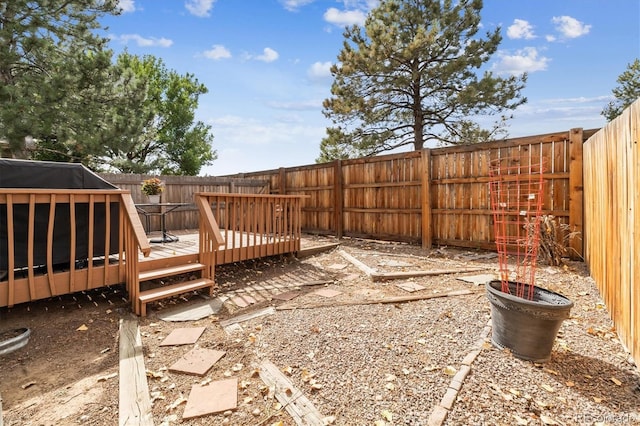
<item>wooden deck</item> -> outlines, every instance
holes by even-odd
[[[300,250],[300,206],[302,196],[196,193],[193,198],[199,214],[199,229],[179,232],[167,230],[180,238],[176,242],[151,243],[160,233],[146,234],[129,192],[121,190],[62,189],[0,188],[0,208],[7,212],[0,217],[0,229],[4,229],[5,238],[0,241],[0,266],[0,307],[117,284],[125,282],[134,313],[140,314],[141,282],[153,277],[181,275],[183,271],[199,271],[203,280],[213,285],[216,265],[296,252]],[[66,224],[66,233],[61,239],[58,234],[59,222]],[[36,207],[47,214],[36,223]]]
[[[187,256],[196,257],[198,253],[198,244],[199,235],[197,230],[181,230],[179,231],[170,231],[171,234],[179,237],[179,241],[170,243],[150,243],[151,251],[150,255],[146,258],[141,254],[139,258],[143,270],[147,269],[144,264],[148,262],[162,261],[168,258]],[[299,256],[306,256],[337,247],[339,244],[334,237],[321,237],[306,235],[301,235],[299,242],[299,248],[294,252]],[[234,251],[231,243],[227,239],[225,246],[220,247],[219,251],[223,253],[218,256],[223,259],[226,257],[224,253],[225,250]],[[260,245],[260,238],[244,235],[244,241],[252,242],[253,246],[256,247]],[[148,239],[154,239],[160,236],[160,231],[154,231],[148,235]],[[239,234],[236,239],[236,245],[241,239]],[[236,261],[220,262],[219,264],[232,263]]]
[[[216,257],[216,265],[238,262],[266,256],[296,252],[300,246],[300,242],[288,239],[275,241],[273,237],[242,232],[236,232],[228,230],[221,231],[226,243],[219,248]],[[179,237],[177,242],[156,243],[150,242],[151,251],[148,257],[144,257],[142,253],[139,254],[140,269],[143,271],[169,265],[175,262],[180,264],[197,262],[199,250],[199,234],[197,230],[183,230],[179,231],[168,231],[171,235]],[[161,235],[158,230],[147,234],[149,241],[157,238]]]

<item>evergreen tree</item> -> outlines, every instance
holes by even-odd
[[[472,120],[474,116],[500,114],[507,110],[512,110],[527,101],[520,94],[527,76],[500,78],[487,71],[480,76],[481,69],[496,51],[501,40],[500,29],[487,33],[485,38],[478,37],[482,0],[383,0],[367,17],[363,30],[357,26],[348,27],[344,34],[345,40],[336,64],[331,69],[334,80],[331,91],[332,97],[324,101],[324,113],[336,126],[327,129],[328,136],[322,141],[319,161],[374,154],[412,144],[415,150],[421,150],[427,140],[437,140],[443,143],[461,143],[463,135],[473,129],[475,135],[484,134]],[[488,135],[503,127],[499,123]]]
[[[92,124],[86,121],[82,124],[72,121],[72,117],[92,103],[92,99],[82,96],[87,94],[87,89],[98,91],[102,89],[93,87],[96,79],[101,80],[103,71],[110,65],[110,53],[105,50],[107,40],[97,35],[95,30],[100,28],[98,20],[102,15],[118,13],[117,0],[0,0],[0,137],[8,140],[13,154],[24,155],[25,138],[46,139],[50,142],[64,140],[69,136],[58,133],[62,127],[71,134],[78,130],[75,125],[82,127]],[[64,122],[69,126],[61,126]]]
[[[640,59],[636,59],[633,63],[628,64],[627,68],[617,79],[619,86],[612,90],[615,100],[610,102],[603,110],[601,114],[609,121],[611,121],[621,114],[625,109],[640,97]]]

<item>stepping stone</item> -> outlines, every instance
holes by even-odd
[[[237,408],[237,378],[230,379],[213,382],[206,385],[201,385],[197,384],[192,386],[183,415],[182,419],[188,419],[225,411]]]
[[[293,299],[297,297],[301,294],[301,291],[297,290],[291,290],[293,291],[289,291],[271,296],[272,298],[277,300],[288,301]]]
[[[482,285],[486,284],[488,282],[496,279],[496,276],[492,274],[482,274],[478,275],[469,276],[461,277],[457,277],[457,279],[462,281],[471,283],[479,286]]]
[[[241,296],[237,296],[232,298],[231,301],[239,307],[241,308],[246,307],[252,304],[256,303],[256,299],[251,296],[245,295]]]
[[[162,320],[168,322],[195,321],[218,313],[223,305],[223,301],[218,298],[200,301],[186,305],[181,305],[168,309],[162,311],[157,314],[157,317]]]
[[[170,371],[204,376],[215,363],[224,356],[226,352],[207,349],[205,348],[194,348],[169,367]]]
[[[159,345],[162,346],[173,346],[190,344],[194,344],[205,330],[205,327],[194,327],[190,328],[179,328],[172,331]]]
[[[406,283],[402,283],[396,284],[396,286],[404,290],[409,292],[413,292],[425,289],[426,287],[420,285],[415,283],[409,282],[404,282]]]
[[[329,298],[334,297],[340,294],[342,294],[342,292],[335,290],[324,288],[325,289],[320,289],[312,293]]]

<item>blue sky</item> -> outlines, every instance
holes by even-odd
[[[103,24],[109,27],[110,47],[117,53],[125,49],[136,55],[150,54],[163,59],[167,67],[182,74],[191,73],[210,90],[201,97],[196,119],[211,125],[218,159],[201,171],[201,175],[222,175],[312,164],[319,155],[319,145],[330,122],[322,115],[322,101],[330,95],[331,77],[329,69],[342,48],[344,25],[362,24],[368,11],[378,3],[373,0],[120,0],[121,16],[103,18]],[[483,33],[501,27],[503,41],[488,66],[501,77],[528,71],[529,77],[524,93],[529,102],[516,110],[508,128],[510,138],[567,130],[576,127],[588,129],[601,127],[606,123],[600,113],[609,100],[618,77],[634,59],[640,58],[640,2],[636,0],[485,0],[482,15]]]

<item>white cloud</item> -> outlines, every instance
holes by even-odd
[[[528,21],[519,19],[514,19],[514,23],[508,27],[507,32],[507,36],[511,39],[532,39],[536,37],[533,31],[533,27]]]
[[[556,37],[552,35],[546,35],[545,38],[547,42],[554,42],[556,41]]]
[[[574,104],[578,103],[582,104],[589,103],[595,103],[602,104],[611,100],[612,97],[608,95],[603,96],[586,97],[568,98],[563,98],[549,99],[545,101],[551,104],[561,103]]]
[[[135,42],[138,46],[143,47],[169,47],[173,44],[172,40],[165,38],[158,38],[154,37],[146,38],[141,36],[137,34],[124,34],[122,35],[112,37],[117,40],[118,40],[124,44],[126,44],[130,41]]]
[[[279,56],[278,52],[268,47],[267,47],[263,49],[263,53],[264,54],[253,57],[253,59],[266,62],[272,62],[278,59],[280,57]]]
[[[216,139],[221,145],[223,140],[229,145],[234,147],[243,146],[248,149],[264,146],[269,149],[269,156],[273,157],[275,166],[280,166],[277,162],[282,161],[282,157],[274,147],[295,145],[299,147],[301,141],[317,141],[316,149],[325,131],[325,127],[314,126],[304,123],[298,126],[290,126],[290,120],[280,121],[270,120],[266,121],[258,118],[233,116],[226,116],[207,120],[212,125],[216,134]],[[310,132],[315,133],[315,137],[303,137]],[[302,150],[308,154],[308,148]],[[271,167],[262,167],[263,170]],[[305,164],[303,161],[297,164]]]
[[[558,17],[553,17],[552,21],[556,26],[556,30],[561,33],[564,38],[576,38],[588,34],[592,25],[587,25],[580,21],[576,19],[569,16],[560,16]]]
[[[311,3],[316,0],[281,0],[280,2],[286,10],[291,11],[296,11],[301,7]]]
[[[308,77],[313,80],[318,80],[327,78],[331,77],[331,73],[330,69],[333,64],[329,61],[325,62],[316,62],[310,66],[307,72]]]
[[[229,50],[222,45],[213,45],[211,49],[203,52],[203,56],[210,59],[216,60],[230,58],[232,56]]]
[[[540,132],[547,132],[557,131],[571,127],[596,128],[601,126],[605,119],[601,116],[602,102],[598,96],[593,98],[583,98],[579,103],[572,99],[545,99],[523,105],[516,110],[516,116],[523,121],[530,121],[537,124],[538,127],[534,126],[528,130],[529,134],[540,134]],[[545,123],[547,128],[541,129],[539,126]]]
[[[341,11],[335,8],[329,8],[324,14],[325,21],[338,26],[363,25],[365,21],[366,17],[366,12],[359,10],[351,10]]]
[[[121,9],[123,13],[133,12],[137,10],[133,0],[119,0],[118,3],[118,8],[120,8]]]
[[[517,51],[512,56],[503,51],[498,52],[499,61],[493,66],[493,69],[500,74],[505,74],[518,75],[526,72],[530,73],[533,72],[546,70],[550,59],[543,56],[539,56],[537,49],[532,47],[528,47]]]
[[[273,49],[268,47],[263,49],[263,53],[259,55],[255,55],[247,52],[243,52],[242,59],[246,61],[253,60],[261,61],[266,62],[273,62],[279,58],[279,53]]]
[[[185,4],[186,9],[193,15],[200,17],[207,17],[211,14],[209,13],[213,6],[214,0],[187,0]]]
[[[304,100],[306,101],[286,102],[272,101],[267,103],[267,105],[273,108],[278,109],[290,111],[316,111],[322,109],[323,100]]]
[[[343,5],[347,9],[357,9],[369,11],[379,5],[379,0],[342,0]]]
[[[322,138],[326,136],[326,124],[315,124],[305,120],[292,121],[290,113],[282,120],[276,117],[264,118],[258,118],[250,116],[228,116],[211,119],[206,122],[212,125],[216,136],[214,147],[218,152],[218,158],[212,165],[204,167],[201,171],[201,175],[213,175],[217,176],[235,173],[274,169],[280,167],[288,167],[314,163],[315,158],[319,153],[319,145]],[[251,151],[252,155],[246,156],[247,152]],[[282,152],[287,152],[286,156],[282,156]]]

